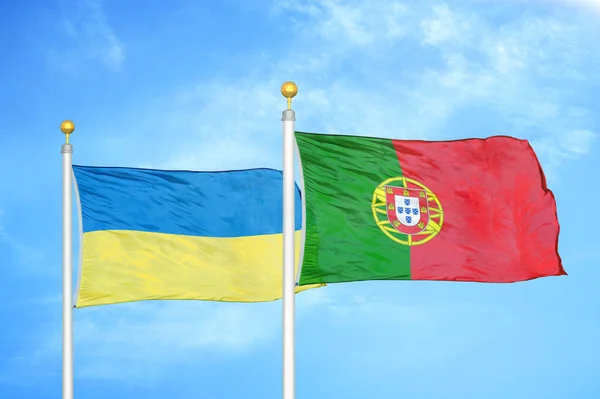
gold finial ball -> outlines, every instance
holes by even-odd
[[[73,122],[70,120],[66,120],[61,123],[60,128],[63,133],[67,135],[71,134],[75,130],[75,126]]]
[[[283,84],[281,88],[281,92],[283,96],[289,99],[293,98],[297,93],[298,89],[295,83],[288,81]]]

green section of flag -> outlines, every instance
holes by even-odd
[[[299,284],[329,283],[368,280],[385,280],[410,279],[410,248],[394,241],[383,233],[377,224],[372,211],[372,202],[375,189],[386,179],[402,176],[402,171],[391,140],[360,137],[322,135],[296,132],[296,139],[300,154],[304,184],[303,193],[306,205],[305,240],[304,254]],[[380,220],[387,220],[387,215],[383,214]]]

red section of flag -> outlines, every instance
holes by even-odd
[[[404,177],[415,180],[425,186],[438,197],[443,209],[444,222],[440,232],[428,242],[411,247],[411,275],[413,280],[442,280],[488,282],[515,282],[547,276],[566,275],[557,249],[559,229],[554,196],[546,186],[544,174],[533,150],[527,141],[503,136],[484,139],[473,139],[441,142],[409,141],[394,140],[394,144]]]

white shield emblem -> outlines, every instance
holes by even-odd
[[[420,203],[419,198],[402,196],[400,195],[395,195],[395,200],[396,216],[398,221],[404,225],[409,227],[416,226],[421,219],[421,215],[419,207]]]

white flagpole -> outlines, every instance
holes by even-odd
[[[292,82],[285,82],[281,88],[281,92],[287,99],[287,109],[282,112],[283,138],[283,399],[295,399],[295,292],[295,244],[294,240],[295,230],[295,203],[294,160],[294,147],[295,113],[291,108],[291,100],[298,92],[297,86]]]
[[[72,292],[72,177],[72,155],[73,149],[71,144],[69,144],[69,135],[74,132],[75,127],[72,121],[66,120],[61,123],[61,130],[66,136],[66,142],[62,146],[61,152],[62,156],[62,169],[63,177],[62,181],[63,201],[63,382],[63,399],[73,399],[73,315]]]

